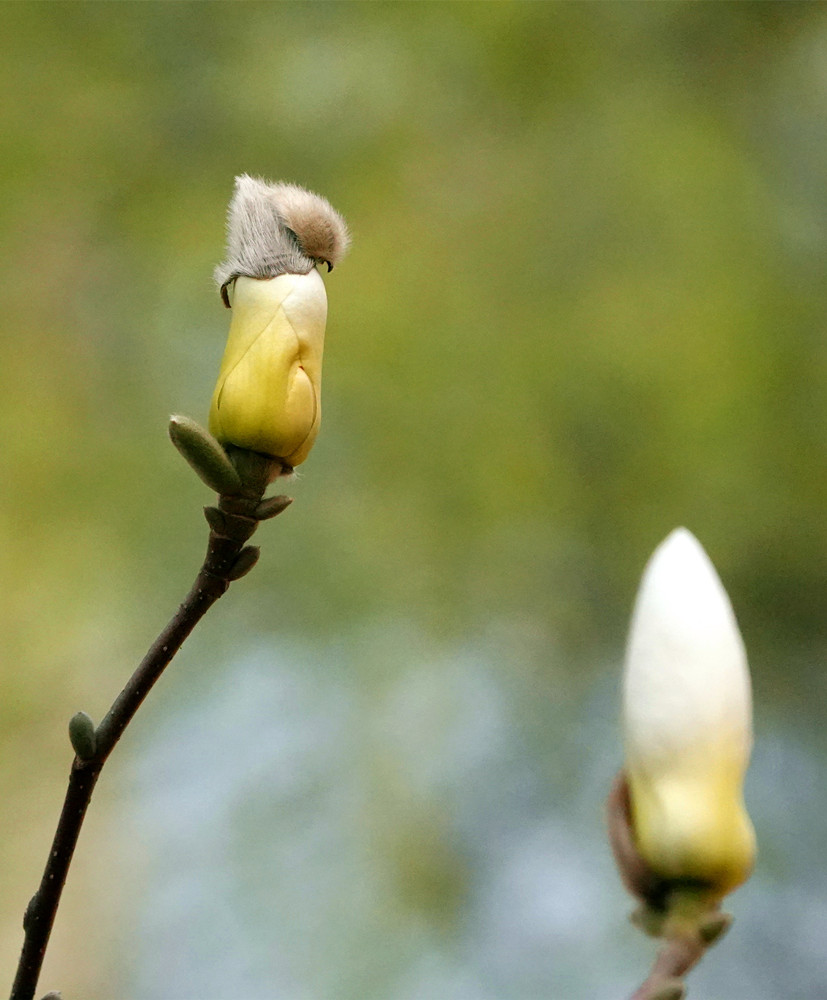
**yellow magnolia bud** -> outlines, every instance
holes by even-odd
[[[305,461],[319,430],[321,371],[327,308],[325,288],[316,266],[326,264],[330,271],[348,249],[349,236],[345,222],[323,197],[291,184],[271,183],[244,175],[237,177],[228,215],[227,259],[214,272],[224,301],[233,313],[228,340],[210,411],[209,430],[220,443],[270,456],[291,467]]]
[[[315,267],[306,274],[285,273],[270,279],[236,277],[232,297],[232,319],[226,348],[210,410],[209,429],[219,442],[277,457],[293,467],[306,459],[318,432],[321,414],[320,399],[322,358],[327,307],[324,283]]]
[[[623,698],[624,738],[633,835],[641,857],[656,876],[665,880],[698,882],[715,897],[721,897],[744,881],[752,869],[755,853],[755,835],[743,802],[743,782],[752,744],[750,680],[745,651],[729,599],[706,553],[692,534],[683,528],[675,530],[657,549],[646,568],[636,602],[626,655]]]

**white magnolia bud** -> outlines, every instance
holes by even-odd
[[[646,567],[635,605],[626,657],[623,696],[624,738],[633,835],[641,857],[659,878],[700,883],[720,897],[748,878],[755,857],[755,835],[743,802],[743,781],[752,745],[750,680],[745,651],[729,599],[705,551],[691,532],[679,527],[657,549]]]

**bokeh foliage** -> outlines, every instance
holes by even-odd
[[[676,524],[688,525],[705,544],[730,591],[751,653],[762,724],[771,731],[802,725],[820,749],[827,559],[827,369],[825,251],[827,232],[827,17],[823,5],[804,3],[6,3],[0,10],[0,228],[5,317],[0,387],[4,448],[0,708],[1,787],[8,806],[0,821],[11,864],[2,879],[4,964],[18,948],[17,920],[46,847],[62,785],[63,723],[79,707],[97,716],[191,580],[205,536],[198,509],[208,498],[164,440],[166,414],[177,410],[204,419],[228,322],[211,281],[233,176],[242,171],[301,183],[325,194],[353,225],[353,254],[327,280],[330,304],[322,434],[293,491],[298,503],[267,532],[261,566],[216,611],[187,685],[222,676],[240,643],[304,643],[323,660],[343,647],[363,689],[379,698],[394,673],[394,645],[359,640],[366,630],[410,628],[426,657],[468,643],[502,651],[499,668],[523,710],[526,746],[541,760],[548,705],[571,701],[573,726],[594,685],[616,668],[637,577],[652,547]],[[402,888],[437,913],[463,897],[451,859],[420,815],[409,826],[427,862],[403,869]],[[111,956],[76,973],[87,992]],[[66,930],[63,956],[83,935]],[[576,784],[577,761],[557,765]]]

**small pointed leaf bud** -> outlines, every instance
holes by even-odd
[[[95,726],[89,715],[79,710],[71,719],[69,723],[69,735],[72,746],[78,758],[82,761],[91,760],[96,754],[96,743]]]
[[[262,521],[275,517],[284,511],[293,501],[291,497],[281,495],[266,498],[259,503],[255,509],[254,516],[257,520]]]
[[[212,531],[220,535],[226,533],[226,518],[224,513],[218,508],[211,506],[204,507],[204,515]]]
[[[698,926],[698,931],[702,939],[708,947],[720,940],[726,933],[729,929],[732,923],[732,917],[729,913],[715,912],[703,918]]]
[[[29,931],[36,914],[39,901],[39,893],[34,893],[26,907],[23,918],[23,927],[25,931]]]
[[[224,450],[211,434],[191,419],[180,415],[175,415],[170,418],[169,435],[174,445],[206,485],[220,494],[229,495],[237,494],[241,488],[241,479]]]
[[[260,549],[255,546],[246,546],[241,551],[235,562],[226,577],[228,581],[235,581],[246,575],[254,566],[259,559]]]
[[[743,781],[752,745],[750,681],[744,647],[727,594],[700,543],[685,529],[676,529],[655,552],[645,570],[635,606],[626,655],[623,700],[624,735],[631,827],[637,851],[654,876],[667,882],[696,884],[707,899],[718,899],[746,880],[756,855],[754,832],[743,802]]]

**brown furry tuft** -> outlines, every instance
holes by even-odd
[[[273,198],[286,225],[295,235],[304,253],[315,260],[326,263],[331,270],[342,259],[351,242],[346,223],[325,198],[292,184],[279,184],[272,187]]]
[[[236,178],[235,189],[228,211],[226,260],[215,269],[215,278],[220,287],[225,304],[229,305],[227,287],[236,277],[271,278],[283,273],[307,274],[318,263],[327,263],[329,271],[342,258],[350,242],[346,224],[343,219],[324,198],[292,184],[272,183],[243,174]]]

